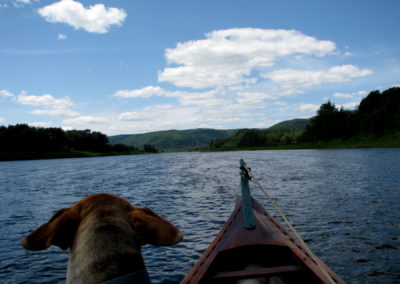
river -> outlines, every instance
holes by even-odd
[[[243,151],[239,152],[162,154],[69,159],[0,162],[0,283],[65,283],[68,252],[55,247],[39,252],[27,251],[20,246],[21,239],[50,218],[54,211],[69,206],[91,193],[104,192],[117,194],[129,200],[133,205],[149,207],[182,230],[186,236],[180,244],[170,247],[143,246],[142,251],[151,278],[154,283],[178,283],[188,271],[208,245],[233,210],[235,198],[240,192],[239,159],[243,158],[256,176],[276,201],[316,255],[323,259],[337,274],[350,283],[400,283],[400,149],[351,149],[343,150]],[[251,184],[253,194],[263,206],[276,216],[264,197],[258,191],[255,185]]]

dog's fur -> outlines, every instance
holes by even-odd
[[[67,283],[99,283],[122,276],[135,271],[146,270],[141,253],[140,246],[144,244],[150,244],[159,246],[176,244],[182,239],[183,235],[179,230],[149,209],[132,206],[129,202],[122,198],[111,194],[100,193],[90,195],[69,208],[61,209],[48,221],[22,240],[22,247],[31,250],[45,250],[51,245],[55,245],[63,249],[70,249],[70,255],[68,264]]]

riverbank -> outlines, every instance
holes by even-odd
[[[235,145],[223,147],[217,149],[213,149],[209,148],[204,150],[206,152],[232,151],[255,150],[285,150],[308,149],[340,149],[367,148],[400,148],[400,132],[395,134],[389,135],[383,137],[367,136],[361,136],[353,137],[347,140],[336,139],[328,142],[321,141],[313,143],[309,143],[287,144],[268,146],[246,147],[239,147]]]
[[[336,149],[371,148],[400,148],[400,133],[381,137],[368,136],[354,137],[348,140],[341,140],[339,139],[327,142],[305,143],[267,146],[249,147],[239,147],[235,145],[221,147],[223,148],[213,149],[207,146],[201,148],[184,150],[178,152],[212,152],[235,151],[258,150],[289,150],[312,149]],[[67,152],[0,152],[0,161],[25,160],[48,159],[71,158],[97,157],[106,156],[131,155],[149,154],[146,152],[141,151],[111,152],[100,153],[83,151],[69,151]]]

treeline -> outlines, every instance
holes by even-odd
[[[300,136],[304,131],[300,129],[277,129],[273,130],[251,129],[240,129],[235,135],[228,138],[222,139],[216,139],[212,140],[208,148],[211,150],[228,150],[237,148],[262,147],[297,144]]]
[[[111,145],[108,140],[108,136],[102,133],[89,130],[69,130],[65,131],[60,128],[50,128],[32,127],[26,124],[19,124],[12,126],[0,126],[0,160],[21,159],[58,157],[81,156],[99,154],[107,155],[108,154],[137,153],[150,152],[154,153],[159,151],[153,145],[145,145],[144,149],[139,149],[135,147],[122,144]]]
[[[384,91],[385,92],[375,91],[371,92],[367,97],[362,100],[356,110],[349,110],[339,109],[330,101],[322,105],[318,111],[316,116],[312,118],[310,123],[301,137],[301,141],[307,142],[330,141],[337,139],[346,140],[358,136],[371,136],[380,137],[393,134],[400,132],[400,87],[395,87]]]
[[[394,87],[382,92],[378,91],[373,91],[365,98],[360,103],[356,110],[346,110],[342,108],[338,109],[333,103],[329,101],[321,105],[316,115],[311,119],[305,128],[275,129],[245,129],[238,131],[235,135],[225,139],[216,139],[211,142],[208,148],[211,150],[222,150],[241,149],[259,147],[269,147],[299,145],[308,143],[325,142],[336,140],[346,140],[370,136],[377,137],[377,138],[400,133],[400,87]]]

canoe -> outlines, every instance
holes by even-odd
[[[300,240],[290,233],[251,196],[248,187],[249,176],[242,176],[242,195],[237,198],[235,208],[229,218],[213,241],[183,280],[181,284],[204,283],[346,283],[320,259],[311,253]]]

